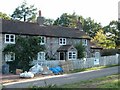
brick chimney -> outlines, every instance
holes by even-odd
[[[41,26],[45,25],[44,24],[44,17],[41,16],[41,10],[39,10],[39,16],[37,18],[37,23]]]
[[[81,30],[82,31],[83,31],[82,24],[80,21],[80,17],[79,16],[77,23],[77,29]]]

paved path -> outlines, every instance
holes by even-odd
[[[24,81],[11,83],[4,84],[5,88],[28,88],[30,86],[34,86],[32,85],[39,86],[45,86],[45,80],[48,85],[53,84],[60,85],[72,83],[85,80],[96,78],[105,76],[113,74],[117,74],[118,72],[118,68],[120,68],[120,66],[118,67],[117,65],[116,67],[106,68],[101,70],[97,70],[89,71],[82,72],[71,74],[60,75],[54,76],[45,77],[41,78]]]

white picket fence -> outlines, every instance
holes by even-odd
[[[91,67],[95,67],[97,65],[94,65],[94,62],[95,58],[93,57],[91,58],[84,59],[78,60],[80,59],[75,60],[71,60],[67,61],[63,60],[49,60],[39,61],[37,62],[36,60],[32,62],[32,66],[33,65],[37,63],[41,65],[45,65],[50,67],[54,67],[60,65],[67,65],[68,63],[68,67],[72,68],[72,69],[87,68]],[[118,64],[119,61],[118,56],[120,56],[120,54],[115,54],[117,55],[109,56],[100,57],[99,64],[99,66],[111,65]]]

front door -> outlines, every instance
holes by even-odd
[[[59,56],[60,60],[65,60],[65,52],[60,52],[60,58]]]

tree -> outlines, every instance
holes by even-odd
[[[86,19],[79,15],[76,15],[75,12],[72,14],[63,13],[59,18],[58,18],[54,21],[54,25],[58,25],[68,27],[76,28],[77,27],[77,23],[79,20],[82,24],[82,27],[85,32],[91,37],[93,38],[94,37],[96,32],[100,29],[102,28],[101,24],[96,22],[89,17],[90,18],[86,18]]]
[[[101,24],[96,22],[89,17],[89,18],[84,19],[84,21],[82,21],[83,25],[83,29],[89,36],[93,38],[95,36],[95,32],[96,34],[98,30],[102,28]]]
[[[6,54],[10,52],[16,53],[15,54],[15,60],[11,62],[7,62],[12,68],[12,70],[15,70],[16,68],[20,68],[24,70],[24,71],[26,70],[28,71],[30,67],[30,62],[36,59],[37,55],[38,52],[43,51],[44,51],[45,48],[39,44],[40,40],[39,37],[34,37],[36,36],[32,37],[28,36],[24,38],[24,37],[19,36],[17,37],[16,38],[16,43],[14,44],[9,44],[5,47],[3,52]]]
[[[82,44],[82,43],[78,44],[74,47],[77,49],[78,53],[77,55],[80,60],[82,58],[85,57],[84,51],[85,53],[85,48]]]
[[[7,20],[8,20],[12,19],[8,16],[7,15],[7,14],[0,12],[0,18]]]
[[[93,37],[92,42],[96,43],[97,45],[105,49],[114,48],[115,48],[115,42],[111,40],[108,38],[107,37],[104,33],[102,29],[100,29],[96,34],[94,38]]]
[[[37,8],[34,8],[34,5],[27,6],[27,3],[25,2],[24,1],[22,5],[17,7],[11,16],[13,18],[11,19],[17,20],[21,20],[29,22],[31,21],[35,21],[36,15],[37,13],[36,12]]]
[[[115,42],[117,48],[118,46],[119,48],[120,43],[119,38],[120,34],[120,30],[117,28],[119,28],[119,24],[118,21],[114,21],[114,20],[110,22],[109,25],[108,25],[104,27],[103,28],[104,31],[107,36],[107,38],[108,38],[113,41]]]
[[[44,24],[47,25],[53,25],[54,21],[53,19],[45,19],[45,20]]]

